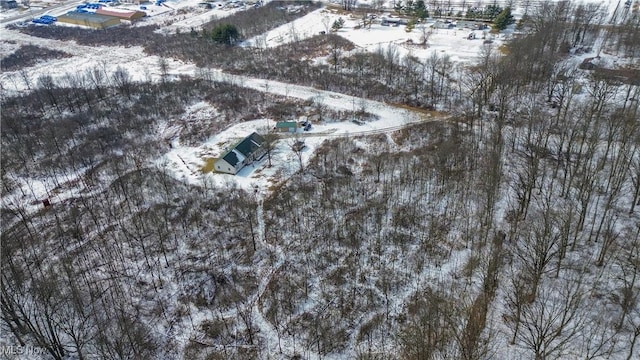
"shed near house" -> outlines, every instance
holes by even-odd
[[[289,121],[282,121],[276,123],[276,130],[280,132],[296,132],[299,125],[295,122]]]
[[[265,140],[262,136],[254,132],[223,154],[223,156],[216,161],[214,166],[216,171],[219,172],[235,175],[245,166],[250,164],[257,160],[261,159],[266,153],[266,149],[263,145]]]

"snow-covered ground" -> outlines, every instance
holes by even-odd
[[[12,31],[3,30],[0,46],[0,56],[4,57],[17,49],[18,45],[27,43],[55,49],[70,53],[73,57],[41,63],[30,68],[29,75],[32,84],[40,75],[50,75],[55,79],[69,72],[79,72],[98,66],[104,67],[109,73],[119,66],[124,66],[136,81],[155,80],[160,79],[159,61],[158,57],[145,55],[142,48],[138,47],[123,48],[119,47],[95,47],[83,46],[68,42],[36,38]],[[397,44],[403,52],[422,58],[434,51],[449,54],[454,61],[472,62],[479,54],[483,42],[480,32],[477,40],[466,40],[469,30],[439,29],[430,34],[427,48],[406,43],[410,38],[414,44],[419,43],[422,33],[419,27],[408,33],[404,30],[404,26],[388,27],[375,24],[369,29],[354,29],[357,20],[347,20],[345,27],[339,31],[340,35],[369,50],[376,50],[380,45]],[[319,9],[289,24],[284,25],[266,34],[268,47],[315,35],[325,28],[324,18],[336,19],[341,16]],[[172,32],[177,28],[189,29],[207,21],[212,16],[222,16],[235,9],[210,10],[200,14],[178,15],[174,16],[160,7],[149,5],[146,10],[153,15],[155,10],[164,11],[141,23],[163,23],[172,18],[173,22],[160,31]],[[27,88],[17,72],[5,72],[0,75],[5,91],[21,91]],[[170,75],[193,75],[196,67],[168,58]],[[196,0],[179,1],[173,0],[183,8],[198,5]],[[247,40],[246,45],[254,45],[256,38]],[[128,9],[135,8],[130,5],[117,8]],[[61,10],[52,14],[57,15],[66,12]],[[74,3],[69,8],[73,8],[78,4]],[[175,5],[170,0],[168,6]],[[196,6],[195,11],[202,11]]]
[[[202,173],[200,169],[204,166],[206,159],[219,157],[228,147],[255,131],[262,133],[268,132],[276,125],[272,119],[260,119],[244,122],[234,125],[222,132],[211,137],[204,143],[196,147],[181,146],[179,137],[172,142],[172,149],[166,156],[159,160],[159,164],[170,169],[176,178],[200,185],[204,182],[216,184],[222,186],[228,182],[234,182],[246,189],[258,189],[264,192],[271,185],[287,178],[299,169],[299,161],[290,146],[297,140],[303,140],[306,146],[302,151],[302,162],[303,166],[309,161],[315,150],[327,137],[348,136],[395,130],[416,122],[442,119],[419,112],[415,112],[396,106],[302,86],[287,84],[275,81],[253,79],[218,72],[219,79],[242,84],[246,87],[279,95],[286,95],[303,100],[314,99],[335,110],[357,110],[361,107],[374,116],[377,120],[359,124],[349,121],[314,124],[309,133],[301,130],[294,134],[286,134],[285,138],[278,141],[272,155],[272,167],[267,166],[268,161],[266,156],[261,160],[242,169],[237,175]]]
[[[488,40],[493,40],[496,46],[502,43],[503,35],[493,35],[486,32],[464,28],[444,29],[437,29],[434,25],[437,20],[430,19],[423,24],[419,24],[409,33],[404,25],[396,26],[383,26],[379,19],[373,22],[371,26],[361,27],[361,19],[349,16],[325,9],[319,9],[290,23],[281,26],[269,32],[247,40],[243,45],[248,46],[263,46],[274,47],[290,42],[311,37],[323,32],[329,32],[334,21],[344,19],[344,27],[337,31],[337,34],[349,40],[361,48],[370,51],[376,51],[381,47],[385,48],[391,44],[397,45],[400,52],[404,55],[410,54],[419,58],[423,58],[434,52],[448,53],[453,61],[472,62],[476,60],[480,53],[483,43],[483,36]],[[476,34],[476,39],[470,41],[467,36],[472,32]],[[427,46],[417,45],[422,43],[425,35],[428,37]]]
[[[322,8],[260,36],[271,47],[312,36],[327,30],[336,19],[343,18],[346,25],[337,33],[370,52],[393,43],[402,55],[410,54],[422,59],[434,52],[449,55],[454,62],[473,63],[481,53],[483,45],[482,36],[494,40],[491,46],[500,46],[505,34],[491,34],[476,30],[476,40],[467,40],[470,29],[432,29],[433,19],[419,25],[411,32],[407,32],[404,26],[382,26],[378,21],[366,28],[356,28],[361,20]],[[69,53],[72,57],[38,63],[27,72],[9,71],[0,74],[3,90],[8,93],[27,91],[28,85],[24,78],[28,77],[29,84],[35,84],[40,76],[46,75],[58,79],[69,73],[83,72],[98,67],[112,74],[119,66],[126,69],[134,81],[157,81],[161,78],[160,57],[145,54],[142,47],[129,47],[85,46],[70,42],[38,38],[3,29],[0,45],[0,56],[4,57],[17,49],[21,43],[53,48]],[[311,157],[315,148],[327,137],[396,129],[400,126],[423,119],[423,114],[371,101],[335,93],[323,92],[306,87],[212,71],[214,80],[233,82],[238,85],[300,99],[317,99],[333,109],[354,111],[362,108],[378,117],[377,121],[359,125],[349,122],[315,125],[311,133],[319,136],[306,138],[306,148],[303,152],[303,164]],[[219,183],[236,182],[246,188],[253,187],[266,188],[265,184],[290,174],[298,167],[297,160],[285,141],[280,141],[272,161],[277,166],[267,169],[263,160],[233,176],[218,174],[203,175],[199,170],[206,159],[217,156],[229,142],[265,127],[271,120],[259,119],[237,125],[220,134],[213,134],[210,140],[198,147],[182,147],[177,140],[172,151],[158,161],[169,165],[176,177],[194,183],[209,181]],[[226,2],[216,2],[211,10],[198,7],[199,0],[169,0],[161,6],[150,3],[144,4],[149,15],[141,24],[153,23],[163,25],[160,31],[169,33],[198,26],[214,16],[222,17],[243,8],[226,6]],[[195,65],[167,58],[169,76],[196,76],[198,70]],[[51,2],[42,6],[58,6],[51,14],[58,15],[74,8],[79,2]],[[132,10],[139,9],[141,5],[125,4],[113,8]],[[257,46],[257,37],[245,41],[244,46]],[[427,46],[418,45],[425,33],[429,33]],[[615,8],[617,2],[609,1],[606,6]],[[2,14],[18,11],[12,10]]]
[[[433,120],[444,121],[445,117],[433,116],[388,104],[302,86],[230,74],[211,69],[212,79],[292,98],[320,101],[330,109],[353,111],[362,108],[377,118],[362,125],[347,121],[314,124],[311,131],[298,133],[306,145],[300,162],[290,147],[297,138],[292,136],[280,140],[272,152],[271,167],[267,166],[267,156],[254,164],[244,168],[235,176],[223,174],[203,173],[201,169],[206,160],[220,156],[226,148],[254,131],[265,131],[274,127],[273,119],[258,118],[233,125],[219,133],[213,134],[199,146],[185,146],[180,142],[179,129],[160,126],[160,136],[172,139],[170,151],[156,160],[154,165],[166,170],[176,178],[195,185],[210,184],[217,188],[229,185],[258,190],[258,195],[264,195],[272,185],[287,179],[302,166],[306,166],[316,150],[326,138],[391,131],[416,122]],[[159,66],[160,58],[146,55],[141,47],[92,47],[66,42],[36,38],[3,29],[0,55],[5,56],[16,50],[20,44],[32,44],[64,51],[74,56],[68,58],[44,62],[29,68],[27,73],[5,72],[1,74],[2,88],[6,93],[26,91],[27,85],[23,78],[26,74],[32,85],[41,75],[49,75],[57,79],[69,72],[81,72],[94,67],[103,67],[108,74],[120,66],[126,68],[136,81],[157,81],[161,75]],[[456,62],[473,63],[479,55],[482,48],[482,32],[477,32],[477,40],[466,40],[470,30],[450,29],[433,30],[425,47],[414,45],[421,41],[422,30],[418,27],[408,34],[403,26],[389,28],[374,23],[370,29],[356,29],[359,20],[346,18],[345,27],[337,32],[363,49],[374,51],[380,46],[397,45],[403,55],[410,54],[423,59],[434,51],[447,54]],[[196,0],[168,1],[173,8],[194,9],[190,14],[177,15],[167,6],[146,5],[151,16],[142,23],[166,24],[161,30],[169,33],[198,26],[213,16],[221,16],[235,10],[225,9],[204,10],[197,7]],[[317,34],[342,15],[321,9],[261,36],[271,47]],[[255,268],[261,280],[255,297],[260,297],[283,263],[282,249],[274,248],[264,240],[264,215],[261,206],[258,211],[259,232],[258,242],[278,255],[276,262]],[[24,179],[22,189],[35,199],[49,198],[59,201],[80,195],[77,188],[55,194],[50,191],[55,186],[45,180]],[[427,282],[430,276],[447,276],[467,261],[471,250],[460,250],[452,254],[447,264],[434,275],[432,268],[426,267],[414,277],[420,282]],[[255,304],[253,311],[258,326],[266,340],[266,348],[274,351],[280,340]],[[197,76],[199,70],[193,64],[167,59],[170,76]],[[185,116],[196,118],[214,116],[217,110],[203,101],[190,106]],[[407,300],[419,286],[396,294],[390,306],[393,312],[400,313]],[[514,348],[505,346],[499,353],[504,358],[520,358],[524,355]],[[193,318],[197,324],[211,315],[192,306]],[[492,46],[498,46],[504,40],[502,35],[496,35]],[[258,45],[258,38],[247,40],[245,46]],[[285,341],[286,353],[293,353],[294,346]],[[615,58],[606,55],[601,61],[613,62]],[[604,2],[610,8],[618,5],[615,1]],[[29,204],[33,210],[40,208],[40,203]],[[122,9],[136,9],[140,6],[128,5]],[[61,8],[52,14],[63,13]],[[426,26],[432,25],[434,21],[427,21]],[[14,201],[5,197],[2,201]]]

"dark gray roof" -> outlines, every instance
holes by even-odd
[[[235,148],[238,151],[246,157],[249,157],[253,153],[259,148],[261,147],[264,141],[264,138],[258,134],[254,132],[237,145]]]
[[[228,152],[223,158],[226,162],[235,167],[239,160],[236,154],[232,150]]]

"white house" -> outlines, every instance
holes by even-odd
[[[266,153],[266,149],[264,146],[264,138],[258,134],[254,132],[225,153],[215,163],[215,169],[217,172],[226,173],[234,175],[238,173],[243,167],[252,163],[257,160],[261,159]]]

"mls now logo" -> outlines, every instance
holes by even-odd
[[[28,357],[36,356],[45,354],[46,350],[42,348],[30,346],[29,345],[25,346],[5,345],[0,345],[0,356],[4,355],[7,356],[12,356],[25,355]]]

